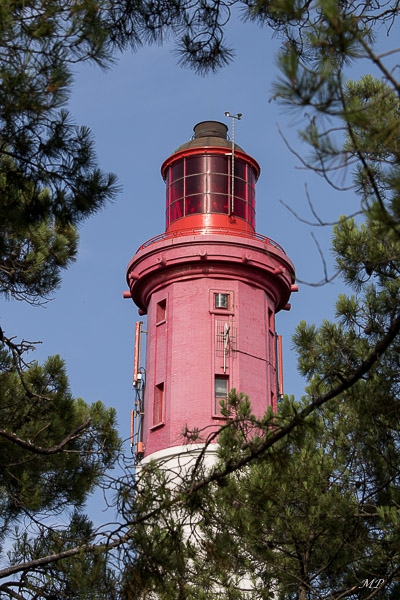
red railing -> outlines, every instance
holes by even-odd
[[[159,241],[160,241],[192,235],[205,234],[217,234],[230,235],[253,239],[260,241],[267,245],[269,245],[283,253],[286,254],[283,248],[275,241],[261,234],[242,231],[234,229],[215,227],[209,227],[205,228],[199,228],[187,229],[180,231],[165,232],[154,237],[148,240],[139,247],[138,251],[142,250]]]

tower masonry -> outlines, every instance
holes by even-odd
[[[262,416],[270,405],[275,408],[280,393],[275,324],[275,314],[282,309],[288,309],[291,292],[296,290],[294,267],[281,246],[269,238],[255,232],[255,189],[260,170],[258,163],[241,148],[228,139],[226,124],[206,120],[195,126],[193,139],[179,147],[162,165],[161,172],[166,184],[166,231],[141,245],[128,265],[127,278],[131,297],[142,315],[147,315],[145,384],[142,401],[136,417],[141,421],[135,442],[140,457],[156,457],[166,452],[177,453],[184,443],[182,432],[186,427],[199,430],[204,439],[223,423],[219,402],[234,388],[249,395],[254,414]]]

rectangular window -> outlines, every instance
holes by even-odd
[[[206,172],[207,155],[197,155],[199,156],[194,156],[186,158],[185,169],[185,176],[207,173]]]
[[[163,300],[157,303],[156,310],[156,323],[158,323],[162,322],[166,320],[166,299]]]
[[[229,309],[229,295],[224,293],[215,293],[214,296],[214,304],[215,308],[220,309]]]
[[[180,161],[175,162],[171,168],[172,173],[172,177],[171,178],[174,182],[184,177],[184,162],[182,158]]]
[[[209,289],[209,307],[210,313],[214,313],[216,314],[223,315],[223,318],[227,318],[227,315],[234,315],[235,304],[234,299],[234,292],[229,290],[224,289],[220,290],[216,289]]]
[[[220,405],[221,400],[226,400],[228,396],[228,377],[221,375],[215,375],[215,404],[214,408],[215,414],[221,414],[221,403]]]
[[[153,426],[155,426],[163,423],[164,401],[164,384],[163,382],[155,386],[154,393],[153,416]]]

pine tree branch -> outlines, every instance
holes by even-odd
[[[46,455],[50,455],[58,453],[64,450],[65,446],[72,441],[79,437],[82,432],[87,429],[91,422],[91,418],[89,416],[82,424],[72,431],[58,444],[48,448],[41,447],[36,445],[31,442],[18,437],[17,435],[5,430],[0,430],[0,437],[2,437],[22,448],[26,449],[35,454]],[[81,450],[77,450],[76,453],[81,453]],[[75,452],[71,450],[67,452]]]
[[[33,570],[38,567],[51,564],[67,558],[75,556],[82,553],[98,553],[109,549],[113,549],[117,547],[121,544],[121,540],[117,540],[112,543],[106,544],[85,544],[74,547],[67,550],[56,553],[14,565],[0,570],[0,579],[19,573]]]
[[[0,586],[0,591],[4,591],[7,594],[12,598],[16,600],[25,600],[27,599],[23,596],[14,591],[10,586],[16,586],[20,587],[20,583],[18,583],[10,582],[10,583],[3,585]]]

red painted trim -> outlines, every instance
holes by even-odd
[[[231,228],[217,227],[207,227],[205,228],[194,228],[182,230],[170,230],[148,240],[140,246],[137,252],[147,248],[154,243],[161,241],[169,240],[186,236],[201,235],[215,235],[238,236],[260,241],[275,248],[284,254],[286,254],[282,246],[275,241],[261,234],[254,232]],[[282,266],[276,270],[276,274],[280,274],[282,271]],[[201,240],[195,240],[199,242]]]
[[[238,231],[247,232],[251,235],[255,231],[248,221],[233,215],[214,213],[195,213],[197,214],[182,217],[172,222],[167,229],[166,232],[180,232],[176,235],[184,235],[183,231],[188,229],[190,233],[194,230],[204,230],[204,229],[216,231],[223,229],[226,229],[232,231]]]

